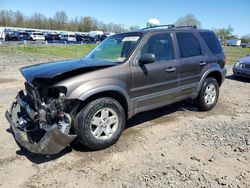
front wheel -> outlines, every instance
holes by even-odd
[[[206,78],[205,82],[203,84],[199,94],[196,100],[195,101],[199,108],[204,111],[208,111],[212,109],[216,104],[218,100],[219,94],[219,86],[217,80],[213,78],[209,77],[210,78]]]
[[[124,110],[119,102],[112,98],[104,97],[106,98],[100,98],[93,101],[86,105],[78,114],[76,118],[75,131],[78,136],[81,143],[91,149],[96,150],[107,148],[117,142],[124,129],[126,120]]]

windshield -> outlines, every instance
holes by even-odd
[[[140,33],[127,33],[123,34],[118,34],[107,38],[102,42],[88,54],[84,58],[99,60],[114,62],[120,63],[126,60],[137,45],[142,34]]]

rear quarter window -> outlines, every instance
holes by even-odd
[[[181,58],[185,58],[190,57],[202,55],[201,48],[200,44],[198,40],[193,33],[185,32],[178,32],[180,33],[176,33],[176,35],[180,52],[180,54]]]
[[[200,32],[200,35],[207,45],[212,53],[214,54],[218,54],[222,53],[222,48],[218,39],[214,33],[210,32]]]

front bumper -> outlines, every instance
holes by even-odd
[[[59,153],[61,151],[69,145],[76,137],[76,135],[70,135],[62,133],[59,129],[57,125],[52,125],[50,128],[40,140],[39,142],[32,142],[29,140],[26,132],[19,129],[17,127],[19,121],[18,116],[20,106],[17,102],[13,102],[11,107],[9,111],[6,111],[5,115],[12,129],[14,138],[20,145],[28,150],[33,153],[45,155],[50,155]]]
[[[241,77],[250,78],[250,70],[249,69],[245,69],[239,68],[234,67],[233,70],[234,75],[237,76]]]

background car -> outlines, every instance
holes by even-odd
[[[83,37],[83,41],[86,42],[96,42],[96,38],[95,37],[91,37],[91,36],[86,35]]]
[[[15,40],[19,41],[26,40],[30,40],[31,38],[30,39],[30,34],[27,32],[19,31],[15,31],[11,40]]]
[[[82,42],[80,41],[84,41],[84,35],[78,34],[75,35],[76,41]]]
[[[15,40],[14,36],[14,32],[16,31],[8,30],[4,30],[4,40],[7,41]]]
[[[53,41],[58,40],[56,41],[61,40],[59,36],[59,34],[53,33],[46,33],[44,36],[46,41]]]
[[[44,37],[43,33],[39,32],[33,32],[31,33],[30,34],[30,40],[37,41],[45,41],[45,37]]]
[[[233,68],[233,73],[236,78],[239,77],[250,78],[250,54],[245,57],[236,62]]]
[[[75,35],[71,34],[63,34],[59,35],[59,36],[62,41],[68,41],[75,42],[76,40],[76,39]]]

